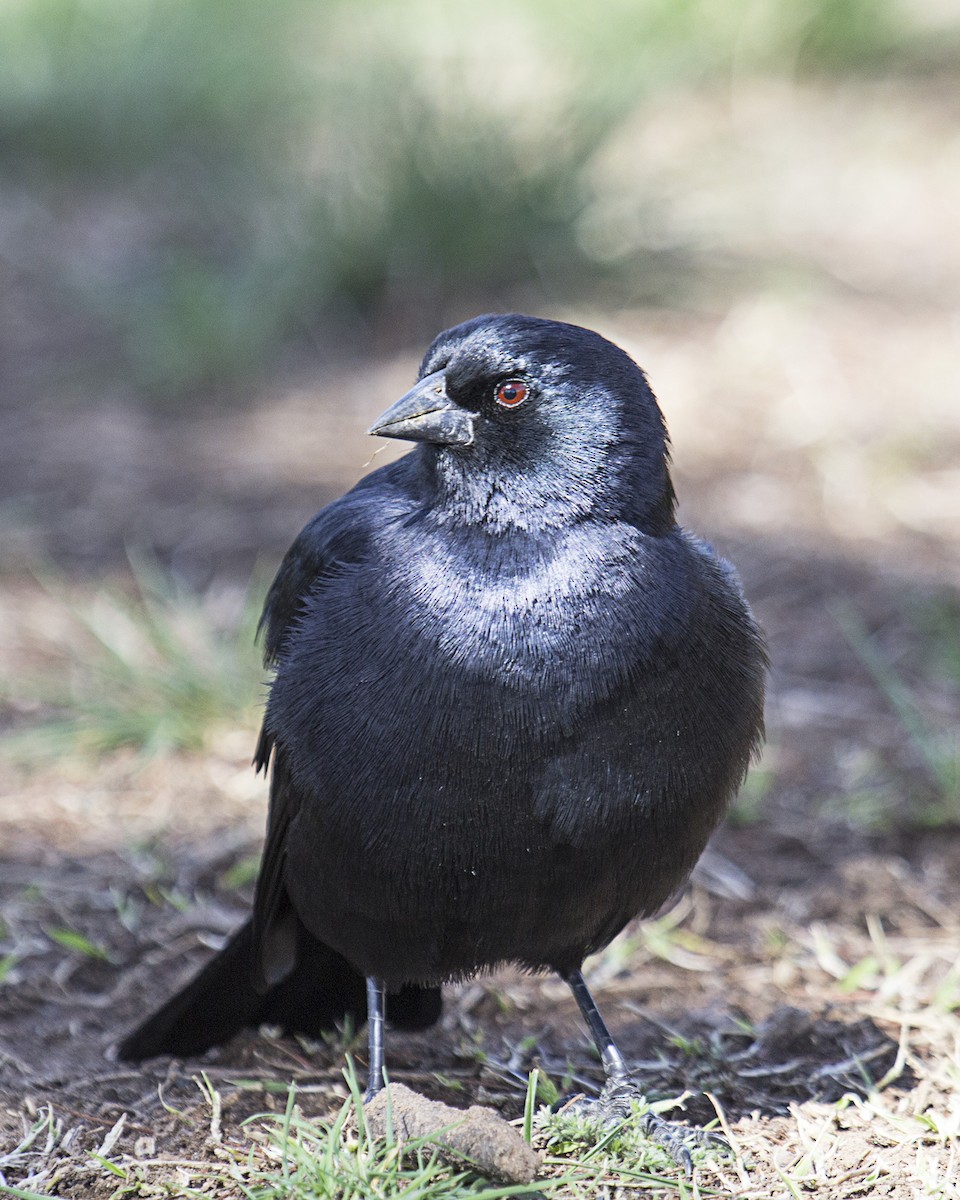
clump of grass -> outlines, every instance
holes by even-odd
[[[848,642],[897,717],[920,770],[922,785],[910,789],[915,798],[910,821],[917,827],[935,827],[960,823],[960,741],[955,728],[945,729],[931,717],[916,690],[910,687],[867,630],[860,616],[847,607],[836,609],[835,616]],[[872,789],[856,801],[859,810],[865,810],[870,824],[883,828],[887,818],[887,804],[879,791]],[[960,640],[953,625],[940,626],[941,662],[947,664],[947,669],[960,662]],[[960,685],[960,671],[954,677],[954,686]]]
[[[659,1113],[671,1111],[684,1102],[684,1096],[645,1105],[635,1102],[630,1116],[617,1124],[605,1126],[592,1119],[589,1114],[554,1113],[542,1108],[535,1123],[547,1150],[557,1161],[574,1163],[585,1172],[595,1172],[598,1177],[619,1177],[622,1183],[638,1187],[646,1184],[678,1189],[678,1167],[668,1154],[642,1131],[640,1119],[647,1110]],[[713,1152],[697,1149],[696,1156],[698,1161]]]
[[[255,1119],[265,1136],[263,1153],[271,1168],[260,1171],[255,1194],[261,1200],[388,1200],[392,1197],[415,1196],[423,1200],[467,1200],[497,1200],[501,1197],[542,1194],[540,1185],[494,1186],[467,1171],[455,1171],[442,1161],[436,1143],[430,1139],[414,1139],[401,1145],[394,1136],[380,1141],[370,1135],[365,1125],[359,1087],[354,1071],[345,1072],[351,1094],[332,1121],[308,1121],[296,1106],[294,1088],[289,1093],[285,1114]]]
[[[148,754],[203,748],[217,729],[253,723],[253,712],[262,699],[264,674],[254,640],[264,586],[256,579],[243,595],[194,594],[149,560],[132,558],[133,570],[130,581],[105,583],[92,592],[49,579],[44,586],[60,610],[60,620],[49,644],[43,647],[46,665],[36,667],[34,678],[5,681],[2,688],[7,704],[38,717],[34,729],[16,729],[6,737],[6,754],[28,760],[52,754],[78,751],[99,756],[127,745]]]
[[[39,1110],[29,1126],[25,1121],[21,1137],[17,1143],[4,1148],[0,1147],[0,1196],[33,1197],[35,1193],[8,1186],[6,1182],[7,1174],[16,1172],[18,1178],[24,1179],[29,1184],[35,1174],[42,1178],[44,1174],[43,1166],[51,1159],[63,1138],[63,1124],[55,1116],[52,1106],[45,1106]]]
[[[635,1114],[611,1130],[598,1129],[589,1120],[553,1113],[543,1105],[536,1071],[528,1082],[523,1116],[518,1123],[525,1139],[544,1151],[543,1171],[531,1184],[492,1184],[467,1171],[458,1171],[443,1161],[436,1144],[443,1134],[399,1143],[392,1135],[379,1142],[371,1137],[364,1123],[361,1091],[351,1059],[344,1073],[350,1094],[335,1117],[328,1121],[307,1120],[299,1110],[292,1087],[284,1114],[253,1118],[245,1124],[261,1141],[265,1158],[274,1165],[256,1178],[256,1185],[248,1194],[263,1200],[389,1200],[393,1197],[416,1197],[420,1200],[500,1200],[507,1197],[595,1197],[599,1186],[625,1185],[666,1196],[686,1194],[676,1167],[667,1155],[642,1134]],[[677,1101],[667,1101],[655,1106],[659,1110],[674,1107]]]
[[[109,962],[109,953],[101,946],[77,931],[65,928],[51,928],[46,931],[49,939],[62,947],[86,957]]]

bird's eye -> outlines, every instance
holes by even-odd
[[[497,386],[495,397],[498,404],[508,408],[516,407],[524,402],[530,393],[528,387],[522,380],[512,379],[501,383]]]

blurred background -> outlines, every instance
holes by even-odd
[[[626,347],[647,370],[671,426],[683,519],[736,559],[771,639],[774,662],[771,748],[740,814],[790,824],[815,813],[819,829],[892,830],[957,821],[958,584],[960,401],[960,10],[948,0],[618,0],[603,5],[538,0],[484,3],[364,0],[5,0],[0,6],[0,618],[0,717],[17,789],[59,792],[66,762],[114,752],[205,750],[237,728],[224,753],[241,778],[264,679],[249,639],[270,570],[309,515],[401,447],[378,447],[363,430],[410,383],[425,345],[439,329],[482,310],[515,308],[589,324]],[[260,814],[259,784],[235,785]],[[22,802],[11,825],[25,838]]]

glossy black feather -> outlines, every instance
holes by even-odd
[[[732,568],[675,525],[665,426],[643,374],[627,355],[588,329],[510,314],[479,318],[440,335],[424,358],[420,378],[437,377],[474,435],[470,445],[425,444],[374,474],[312,520],[287,554],[269,594],[263,618],[266,656],[277,667],[257,756],[261,766],[274,759],[267,841],[249,941],[251,977],[268,993],[300,970],[305,935],[337,953],[360,976],[376,976],[429,1011],[439,983],[505,962],[568,972],[605,944],[634,916],[653,913],[685,879],[739,784],[762,735],[763,645]],[[496,405],[496,385],[507,377],[523,379],[530,397],[514,411]]]

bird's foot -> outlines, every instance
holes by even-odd
[[[709,1147],[728,1154],[731,1148],[723,1135],[694,1126],[688,1126],[666,1120],[651,1110],[639,1082],[625,1074],[609,1077],[599,1096],[595,1098],[577,1097],[561,1111],[585,1117],[605,1127],[621,1124],[636,1113],[639,1127],[645,1136],[664,1150],[678,1167],[690,1177],[693,1168],[692,1151]]]

